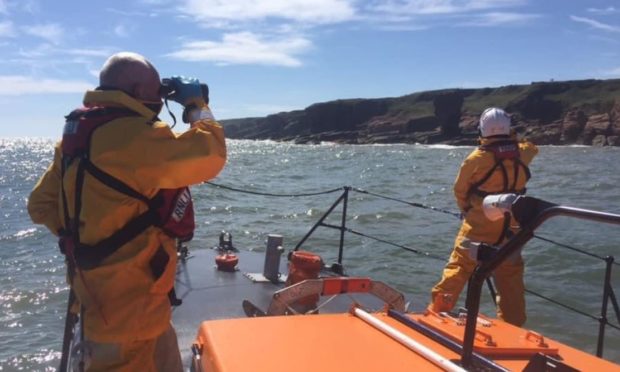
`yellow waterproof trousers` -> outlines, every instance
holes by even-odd
[[[183,368],[176,335],[174,329],[171,324],[164,333],[154,339],[122,343],[105,343],[90,341],[86,340],[87,354],[85,369],[86,372],[132,372],[136,371],[153,372],[182,372]]]
[[[524,264],[520,254],[505,261],[494,271],[492,276],[497,292],[496,300],[498,309],[497,314],[500,319],[517,326],[523,325],[526,320],[524,293],[525,289],[523,281]],[[431,309],[436,312],[449,311],[454,307],[460,294],[476,266],[476,261],[469,256],[469,247],[470,241],[466,239],[457,239],[457,243],[443,272],[442,278],[431,291],[432,300]]]

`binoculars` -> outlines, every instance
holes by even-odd
[[[161,83],[160,96],[164,99],[173,99],[176,93],[174,86],[170,78],[164,78]],[[203,99],[206,104],[209,104],[209,89],[207,84],[201,83],[200,85]]]

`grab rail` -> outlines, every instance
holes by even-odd
[[[520,224],[520,230],[490,259],[479,264],[475,269],[470,279],[467,291],[466,305],[467,311],[467,319],[463,343],[462,365],[466,367],[471,366],[476,324],[476,320],[478,316],[482,286],[484,282],[500,264],[523,247],[533,236],[533,232],[543,223],[552,217],[563,216],[620,225],[620,215],[556,205],[536,198],[519,196],[512,206],[512,214]],[[607,325],[607,312],[608,302],[611,296],[613,302],[615,298],[610,281],[611,270],[607,270],[605,280],[603,302],[601,312],[601,321],[599,329],[599,338],[597,348],[597,355],[602,356],[604,332]]]

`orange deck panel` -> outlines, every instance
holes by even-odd
[[[215,320],[201,323],[196,341],[202,348],[202,364],[205,371],[231,372],[240,371],[302,371],[392,371],[436,371],[440,369],[427,360],[351,314],[321,314],[305,316],[284,316]],[[554,341],[545,339],[551,349],[558,349],[561,357],[570,365],[580,370],[605,371],[620,371],[619,366]],[[460,356],[384,314],[374,313],[375,317],[407,335],[445,357],[455,361],[460,360]],[[497,363],[511,370],[523,370],[529,360],[529,356],[523,358],[499,359]]]
[[[323,314],[308,316],[281,316],[209,321],[202,324],[197,338],[203,345],[203,367],[205,371],[271,371],[299,371],[393,371],[437,371],[433,364],[354,316],[349,314]],[[383,315],[377,317],[403,332],[404,328],[397,322]],[[440,346],[444,355],[453,358],[459,358],[456,354]]]

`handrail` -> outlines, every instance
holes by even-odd
[[[305,236],[301,239],[294,249],[296,252],[318,227],[324,227],[341,230],[338,257],[338,263],[332,266],[332,270],[340,274],[344,272],[342,263],[344,244],[344,233],[346,232],[405,250],[426,257],[438,260],[444,260],[444,258],[422,251],[363,233],[346,227],[346,207],[344,207],[340,226],[328,224],[323,222],[341,202],[347,204],[350,191],[356,192],[408,205],[449,215],[460,218],[461,214],[419,203],[411,202],[348,186],[314,193],[298,194],[285,194],[265,193],[234,188],[209,182],[210,186],[216,187],[238,192],[256,195],[282,197],[299,197],[320,195],[343,191],[337,199]],[[620,263],[615,261],[613,257],[602,257],[569,245],[562,243],[537,235],[532,230],[531,235],[527,240],[534,238],[580,254],[586,255],[606,262],[606,275],[600,316],[594,316],[533,291],[526,288],[526,292],[578,314],[599,321],[599,331],[596,356],[601,357],[603,352],[603,344],[605,328],[610,327],[620,331],[620,307],[611,283],[610,275],[613,265],[620,266]],[[561,207],[563,215],[574,217],[582,213],[594,213],[591,217],[601,217],[618,216],[607,213],[598,212],[575,208]],[[611,303],[618,325],[609,322],[606,315],[609,303]],[[491,283],[487,278],[490,291],[494,294],[494,289]],[[539,224],[545,222],[540,220]],[[600,221],[601,219],[591,218]]]
[[[589,220],[620,225],[620,215],[570,207],[561,206],[531,197],[519,196],[512,205],[512,214],[520,224],[521,228],[492,258],[479,264],[474,271],[469,282],[466,301],[467,317],[463,342],[463,351],[461,364],[466,367],[471,366],[476,324],[478,314],[483,283],[500,264],[523,247],[534,236],[533,232],[548,219],[559,216],[563,216]],[[609,263],[605,278],[603,303],[601,310],[601,316],[597,349],[597,355],[602,357],[604,330],[608,322],[606,317],[609,295],[609,291],[613,292],[610,281],[611,267]],[[613,257],[609,262],[613,262]]]

